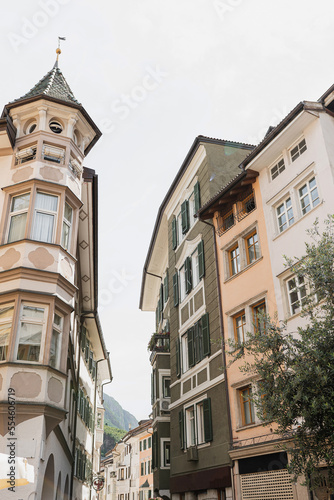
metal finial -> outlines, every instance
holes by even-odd
[[[56,49],[57,57],[57,63],[59,59],[59,55],[61,54],[60,43],[61,40],[64,41],[67,39],[64,37],[59,37],[58,35],[58,48]]]

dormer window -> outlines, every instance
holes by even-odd
[[[46,144],[44,144],[43,147],[42,156],[44,160],[51,161],[57,163],[63,163],[65,156],[65,150],[62,148],[57,147]]]
[[[57,134],[59,134],[63,131],[63,127],[61,123],[58,121],[54,119],[49,122],[49,127],[51,131]]]

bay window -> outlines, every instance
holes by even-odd
[[[45,334],[48,308],[33,304],[27,303],[23,303],[21,307],[21,312],[19,321],[17,353],[17,360],[24,361],[37,362],[41,361],[42,351],[42,340]]]

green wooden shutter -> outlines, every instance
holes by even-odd
[[[194,366],[195,362],[194,355],[194,331],[193,327],[187,331],[188,351],[188,357],[189,367],[190,367]]]
[[[178,277],[178,272],[176,272],[173,276],[173,288],[174,302],[174,306],[177,306],[179,303],[179,294]]]
[[[212,441],[213,437],[212,423],[211,404],[211,400],[212,399],[208,398],[203,401],[203,412],[204,428],[204,432],[205,442],[207,442]]]
[[[153,379],[153,373],[151,373],[151,404],[153,407],[154,399],[154,387],[153,382],[154,384]],[[140,444],[141,446],[141,441]]]
[[[204,276],[205,272],[204,252],[204,244],[202,239],[197,247],[198,251],[199,270],[199,277],[200,279]]]
[[[92,377],[94,381],[96,377],[96,362],[94,359],[92,362]]]
[[[194,355],[194,364],[198,363],[201,359],[200,357],[199,346],[199,327],[198,323],[196,323],[193,328],[193,335]]]
[[[210,336],[209,321],[209,317],[208,313],[207,313],[203,315],[201,319],[202,325],[203,346],[203,356],[211,355],[210,354]]]
[[[180,412],[179,410],[179,428],[180,444],[180,448],[183,449],[185,448],[184,431],[184,413],[182,409]]]
[[[177,377],[180,377],[181,375],[181,367],[180,344],[180,340],[178,337],[176,340],[176,371]]]
[[[166,275],[164,279],[164,285],[163,283],[164,291],[163,289],[164,302],[166,303],[168,299],[169,292],[168,287],[168,271],[167,269]]]
[[[81,342],[81,348],[84,353],[86,346],[86,329],[83,325],[82,327],[82,331]]]
[[[173,250],[175,250],[177,246],[178,243],[177,238],[177,221],[175,217],[174,217],[172,221],[172,246]]]
[[[185,268],[186,292],[188,295],[192,289],[192,276],[191,261],[191,257],[187,257],[184,264]]]
[[[199,210],[201,205],[200,204],[200,186],[198,181],[194,186],[194,204],[195,214]]]
[[[86,339],[85,357],[85,361],[88,362],[89,356],[89,341],[90,340]]]
[[[181,205],[181,217],[182,233],[185,234],[189,229],[189,204],[188,200],[185,200]]]
[[[160,299],[161,309],[161,313],[162,313],[164,305],[164,299],[163,288],[163,284],[161,284],[160,289]]]

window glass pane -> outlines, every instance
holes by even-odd
[[[63,223],[62,238],[62,246],[66,249],[68,249],[69,245],[69,241],[70,229],[69,225],[64,221]]]
[[[9,233],[8,237],[8,241],[9,243],[23,239],[25,235],[26,222],[27,218],[27,213],[24,213],[20,214],[11,216],[10,223]]]
[[[7,355],[10,336],[12,324],[12,320],[14,308],[14,305],[9,304],[0,306],[0,362],[6,359]]]
[[[60,349],[60,334],[57,330],[53,329],[51,341],[50,354],[50,362],[49,362],[52,367],[57,368]]]
[[[27,193],[22,195],[13,197],[11,205],[11,212],[15,212],[21,210],[27,209],[29,207],[30,193]]]
[[[19,336],[19,341],[17,357],[18,360],[35,361],[39,361],[40,348],[42,335],[42,325],[26,323],[22,322],[21,324]]]
[[[36,200],[36,208],[48,211],[53,211],[53,212],[57,211],[58,196],[55,196],[43,193],[37,193]]]
[[[71,223],[72,221],[72,213],[73,211],[71,207],[66,203],[65,202],[64,217],[65,219]]]
[[[35,216],[33,236],[33,239],[40,241],[52,243],[53,237],[54,217],[55,216],[39,212],[36,212]]]
[[[24,306],[23,309],[22,318],[25,319],[34,319],[43,320],[44,318],[44,308],[35,307],[31,306]]]

